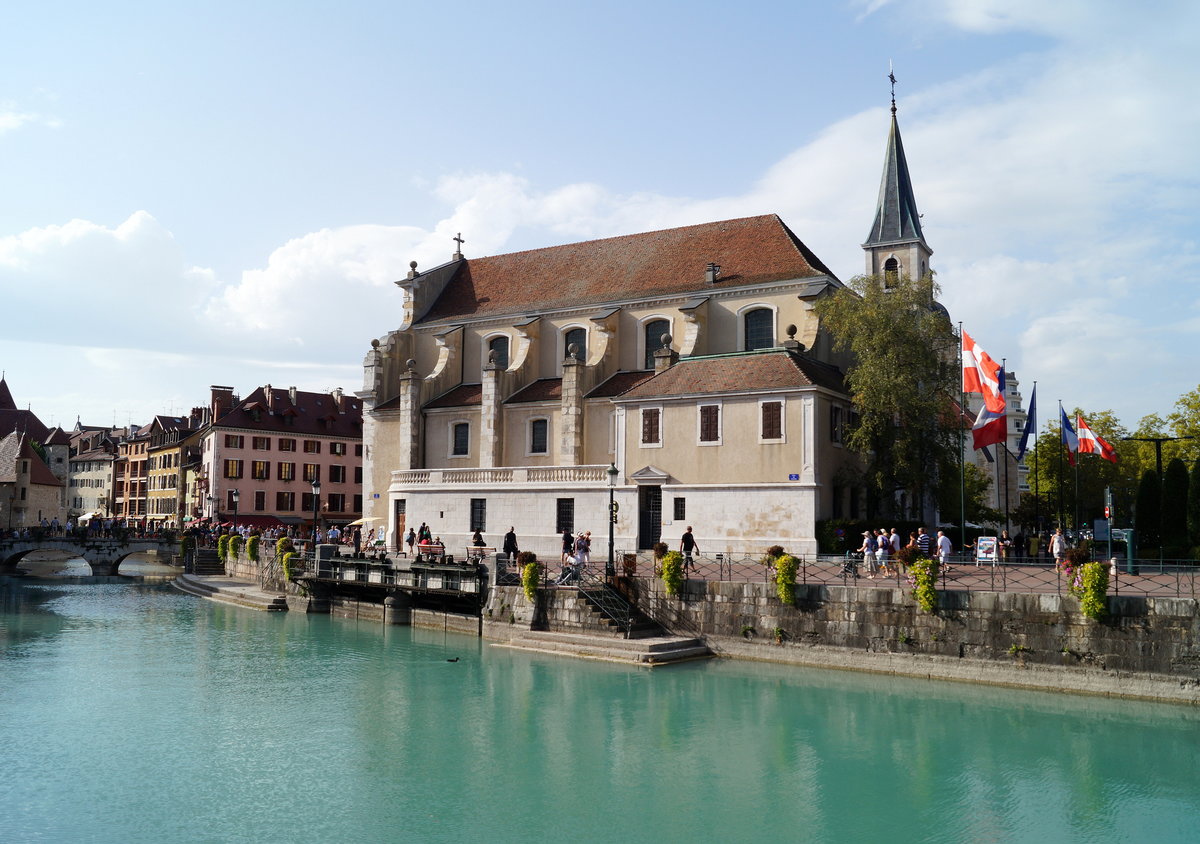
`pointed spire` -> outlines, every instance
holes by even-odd
[[[875,218],[864,247],[916,242],[925,243],[897,120],[894,94],[895,76],[889,71],[889,79],[892,83],[891,123]]]
[[[4,377],[0,375],[0,410],[18,410]]]

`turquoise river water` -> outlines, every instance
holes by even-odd
[[[714,660],[652,670],[516,652],[461,635],[316,616],[259,613],[205,602],[162,587],[40,583],[0,587],[0,841],[19,842],[733,841],[1179,842],[1200,840],[1200,711],[1193,708]]]

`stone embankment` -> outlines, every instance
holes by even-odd
[[[1022,687],[1200,704],[1200,613],[1196,599],[1109,596],[1109,617],[1098,623],[1081,614],[1078,599],[1070,595],[942,591],[935,615],[921,611],[907,590],[848,586],[798,586],[796,606],[784,606],[767,583],[690,582],[682,596],[668,598],[658,580],[638,580],[638,605],[672,630],[700,636],[721,655],[786,663]]]

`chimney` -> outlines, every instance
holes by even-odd
[[[341,387],[337,387],[332,391],[335,407],[339,413],[344,413],[343,395],[343,391]]]
[[[297,388],[291,385],[288,389],[289,397],[291,403],[294,407],[297,402]]]
[[[210,386],[211,394],[210,409],[212,416],[214,422],[230,412],[233,408],[233,387],[213,385]]]
[[[274,398],[272,385],[269,383],[264,386],[264,398],[269,412],[273,406],[273,398]]]
[[[713,262],[709,262],[706,267],[705,276],[706,283],[711,285],[716,283],[720,276],[721,270],[721,266]]]

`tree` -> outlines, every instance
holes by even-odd
[[[1191,463],[1200,458],[1200,386],[1180,396],[1173,411],[1166,417],[1171,436],[1186,438],[1164,444],[1164,459],[1177,456],[1184,459],[1186,463]]]
[[[832,338],[834,352],[850,353],[846,381],[859,422],[847,433],[846,444],[863,458],[869,515],[912,516],[930,520],[938,467],[951,463],[957,466],[958,420],[950,401],[957,393],[957,338],[944,310],[935,301],[940,290],[930,275],[916,281],[906,276],[886,287],[879,276],[861,276],[817,303],[816,309],[822,325]],[[898,513],[897,498],[901,491],[909,491],[910,513]]]
[[[987,505],[992,482],[986,473],[975,464],[966,463],[961,481],[958,466],[952,462],[944,464],[939,474],[940,481],[937,491],[938,508],[944,519],[948,521],[947,514],[957,514],[962,508],[962,500],[965,492],[966,521],[978,524],[1000,524],[1003,520],[1003,513]]]
[[[1138,489],[1135,510],[1135,523],[1137,530],[1137,544],[1140,549],[1146,550],[1159,547],[1160,541],[1159,523],[1160,513],[1160,489],[1159,476],[1155,470],[1149,469],[1143,473]]]
[[[1200,457],[1193,462],[1189,480],[1187,521],[1188,527],[1189,541],[1192,551],[1192,556],[1197,556],[1197,552],[1200,552]]]
[[[1189,477],[1186,465],[1182,459],[1174,458],[1168,463],[1163,476],[1160,509],[1162,516],[1162,540],[1166,556],[1174,558],[1186,556],[1188,547],[1187,509]]]
[[[1050,507],[1041,513],[1051,522],[1057,522],[1061,496],[1061,503],[1064,525],[1080,527],[1103,515],[1104,488],[1112,488],[1118,521],[1128,522],[1134,503],[1137,475],[1130,475],[1129,463],[1137,464],[1138,443],[1122,440],[1128,433],[1111,411],[1086,412],[1076,407],[1073,415],[1083,415],[1093,431],[1112,445],[1117,450],[1118,462],[1114,464],[1093,454],[1074,454],[1078,469],[1070,466],[1062,443],[1057,413],[1038,438],[1036,466],[1033,458],[1026,454],[1025,462],[1030,468],[1028,483]],[[1078,512],[1080,525],[1075,525],[1075,517]]]

